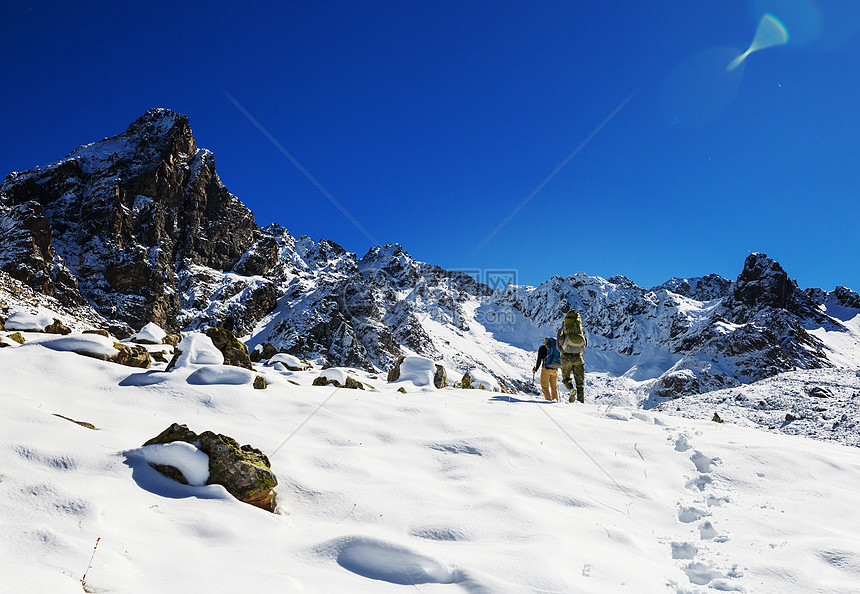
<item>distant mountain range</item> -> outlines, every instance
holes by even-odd
[[[801,290],[778,263],[763,254],[750,254],[734,282],[714,274],[692,279],[672,279],[648,290],[621,276],[604,279],[583,274],[551,278],[537,287],[511,285],[495,290],[465,274],[416,261],[397,244],[372,248],[361,258],[328,240],[295,237],[278,224],[259,229],[250,210],[226,188],[216,173],[213,153],[197,147],[187,117],[166,109],[151,109],[131,124],[125,132],[79,148],[58,162],[7,176],[0,188],[0,291],[6,311],[38,302],[122,336],[152,321],[171,331],[218,325],[232,330],[252,347],[267,342],[284,351],[333,365],[386,371],[401,354],[415,353],[443,361],[451,377],[477,366],[490,372],[510,389],[528,390],[535,351],[571,308],[581,311],[589,340],[586,369],[642,383],[653,401],[737,386],[790,370],[853,366],[852,354],[860,341],[856,319],[860,312],[860,295],[848,288]]]

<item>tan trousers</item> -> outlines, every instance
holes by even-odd
[[[558,379],[558,370],[542,368],[541,371],[540,380],[542,392],[546,400],[558,400],[558,387],[557,383]]]

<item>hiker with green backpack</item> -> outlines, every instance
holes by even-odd
[[[556,346],[556,339],[548,337],[544,339],[544,344],[539,348],[537,361],[532,373],[535,373],[539,367],[541,369],[540,382],[543,395],[547,401],[558,401],[559,397],[558,392],[558,370],[561,366],[561,356]]]
[[[561,327],[558,331],[556,341],[560,353],[562,376],[562,383],[570,392],[569,403],[577,402],[584,403],[584,396],[585,378],[583,352],[587,345],[587,340],[583,332],[581,316],[576,310],[571,310],[566,314]],[[576,393],[573,392],[573,382],[571,382],[571,373],[575,381]]]

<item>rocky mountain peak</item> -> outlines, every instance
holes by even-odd
[[[790,280],[780,264],[763,253],[752,253],[746,258],[743,270],[738,277],[733,289],[732,298],[735,302],[749,307],[766,306],[780,308],[785,308],[789,297],[796,288],[796,283]]]
[[[195,264],[226,271],[234,267],[254,240],[258,230],[252,213],[224,187],[216,172],[213,154],[197,147],[186,116],[162,108],[149,110],[134,121],[123,133],[80,147],[63,160],[7,178],[0,188],[0,215],[16,229],[16,245],[33,253],[24,263],[11,257],[0,260],[0,267],[26,283],[41,278],[45,292],[68,300],[87,299],[102,314],[137,327],[150,321],[176,331],[180,305],[175,277],[181,268]],[[22,209],[41,215],[44,220],[26,216]]]
[[[167,108],[150,108],[133,122],[129,126],[125,132],[126,135],[134,135],[142,132],[153,133],[170,129],[179,122],[183,122],[187,126],[188,121],[187,117]]]

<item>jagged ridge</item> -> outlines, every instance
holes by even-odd
[[[586,356],[589,369],[653,382],[653,394],[664,397],[717,389],[760,379],[788,369],[833,366],[827,347],[811,330],[848,331],[842,323],[860,312],[860,296],[844,286],[828,293],[819,289],[800,290],[778,263],[763,254],[751,254],[735,282],[714,274],[692,279],[673,279],[648,290],[619,275],[606,280],[581,274],[553,278],[537,287],[512,286],[494,291],[465,275],[413,260],[398,244],[373,248],[361,259],[332,241],[295,237],[278,224],[259,229],[251,212],[220,182],[211,152],[197,148],[186,117],[164,109],[151,109],[130,125],[124,133],[78,148],[66,158],[46,166],[9,175],[0,187],[0,268],[23,283],[70,306],[84,307],[88,304],[113,323],[137,328],[152,320],[171,330],[224,326],[248,338],[251,346],[265,341],[294,354],[334,364],[384,370],[402,353],[415,353],[443,360],[454,371],[480,365],[512,386],[526,387],[532,352],[571,307],[582,311],[591,344]]]

